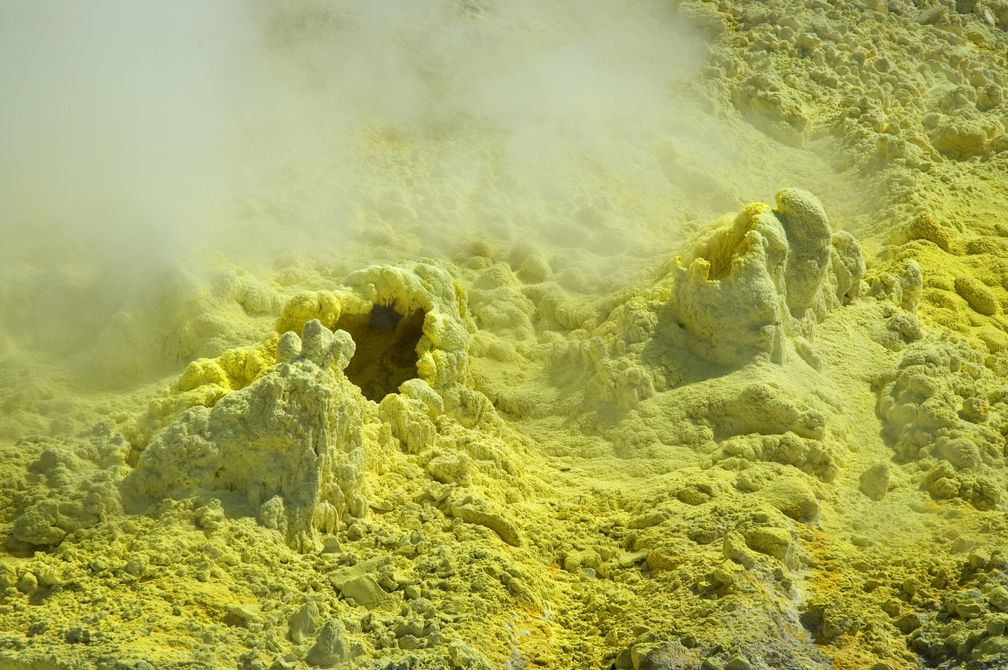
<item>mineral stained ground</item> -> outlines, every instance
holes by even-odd
[[[270,165],[197,223],[166,223],[155,239],[131,240],[129,224],[98,237],[110,255],[91,253],[92,240],[51,225],[60,181],[28,183],[34,163],[2,168],[19,187],[7,195],[0,280],[0,668],[702,669],[706,670],[1008,668],[1008,4],[1005,0],[719,0],[496,3],[479,0],[355,3],[308,1],[243,6],[242,75],[214,89],[269,92],[246,105],[227,132],[242,165]],[[147,263],[150,248],[174,245],[169,262]],[[99,229],[118,205],[85,213]],[[7,45],[38,41],[5,27]],[[47,23],[15,22],[23,31],[44,31]],[[28,122],[3,115],[6,133]],[[29,102],[35,87],[11,88]]]

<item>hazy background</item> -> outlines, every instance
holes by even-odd
[[[820,173],[799,150],[778,145],[723,109],[690,93],[709,57],[709,46],[667,0],[541,1],[442,0],[141,2],[137,1],[56,1],[0,5],[0,337],[0,357],[42,351],[49,363],[81,359],[100,361],[91,378],[167,373],[198,355],[214,355],[225,347],[256,340],[283,290],[317,262],[333,277],[366,264],[432,255],[463,262],[471,251],[518,263],[532,251],[542,254],[563,289],[590,295],[640,277],[681,247],[687,226],[698,227],[754,198],[769,199],[781,185],[815,186],[793,177]]]
[[[340,2],[144,2],[105,0],[97,2],[5,3],[0,9],[0,157],[0,309],[6,334],[35,349],[76,350],[101,336],[113,318],[147,320],[146,309],[171,322],[204,281],[209,260],[260,267],[274,257],[340,259],[348,266],[425,254],[450,255],[476,239],[505,248],[514,241],[611,254],[642,240],[632,201],[641,173],[666,191],[669,183],[654,164],[641,166],[641,151],[659,127],[675,120],[674,88],[694,75],[706,51],[665,2],[486,2],[455,0]]]
[[[281,189],[300,189],[296,196],[319,217],[327,204],[325,223],[287,218],[280,228],[325,230],[335,244],[360,200],[390,187],[414,188],[377,165],[391,142],[438,154],[437,174],[411,176],[456,179],[455,190],[499,175],[556,200],[571,193],[570,160],[601,161],[595,169],[619,168],[611,142],[635,135],[669,113],[670,85],[690,78],[703,55],[702,44],[685,32],[665,2],[613,2],[589,8],[580,3],[486,2],[450,0],[342,2],[105,2],[52,2],[0,7],[0,80],[6,99],[0,111],[0,175],[5,256],[61,246],[115,263],[178,261],[178,254],[205,250],[242,251],[249,241],[234,239],[246,223],[233,209],[250,198],[282,199]],[[308,193],[286,180],[297,170],[307,171],[308,189],[330,179],[336,188]]]

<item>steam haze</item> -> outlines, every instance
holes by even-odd
[[[97,339],[114,315],[197,293],[210,265],[224,262],[267,273],[281,255],[287,263],[322,260],[341,270],[424,255],[451,256],[477,241],[507,258],[508,250],[533,248],[592,282],[612,275],[639,255],[674,250],[684,205],[698,205],[702,215],[732,210],[743,197],[727,188],[743,171],[718,124],[684,93],[707,57],[707,48],[666,2],[479,2],[472,0],[253,3],[225,2],[140,3],[108,0],[95,3],[52,2],[5,6],[0,12],[0,82],[7,100],[0,110],[0,190],[5,283],[2,314],[17,336],[43,347],[70,347]]]
[[[433,0],[413,3],[205,3],[57,2],[4,8],[0,74],[7,101],[0,112],[1,184],[7,253],[63,240],[84,254],[118,262],[136,253],[164,262],[194,250],[240,251],[233,237],[243,223],[226,209],[253,196],[275,197],[285,175],[302,168],[337,187],[302,205],[317,212],[335,205],[333,192],[341,192],[347,206],[362,195],[360,163],[369,159],[360,138],[367,132],[393,132],[413,142],[445,142],[484,137],[526,183],[540,183],[556,170],[555,162],[583,153],[597,161],[609,150],[593,146],[621,131],[633,131],[669,95],[669,84],[690,76],[701,49],[659,4],[610,3],[607,11],[586,12],[578,3],[509,3],[505,6]],[[478,143],[454,151],[458,179],[472,179],[487,158]],[[282,227],[300,228],[316,223],[289,218]],[[347,222],[329,219],[324,228],[340,227]]]

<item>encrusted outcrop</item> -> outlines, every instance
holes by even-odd
[[[341,371],[354,353],[354,342],[345,331],[332,332],[315,319],[306,324],[300,339],[292,333],[284,334],[284,359],[249,386],[224,397],[211,408],[191,407],[157,434],[140,456],[137,467],[126,479],[123,486],[131,499],[139,502],[201,494],[221,497],[233,508],[254,514],[262,524],[280,530],[292,546],[304,550],[321,546],[320,534],[339,530],[350,516],[364,516],[367,505],[362,485],[365,463],[363,436],[363,399]]]
[[[720,229],[699,243],[691,255],[678,260],[673,305],[679,322],[692,336],[689,347],[698,356],[723,365],[740,365],[761,354],[781,363],[794,351],[816,368],[819,362],[809,343],[815,325],[834,309],[858,296],[865,267],[858,241],[845,231],[833,232],[821,203],[812,193],[790,187],[777,192],[775,209],[761,202],[747,205],[729,226]]]

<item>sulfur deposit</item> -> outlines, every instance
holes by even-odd
[[[0,627],[0,669],[303,668],[372,669],[875,670],[1008,668],[1008,4],[1002,0],[694,0],[591,3],[457,0],[309,2],[113,4],[92,14],[70,3],[0,10],[0,81],[10,100],[0,112]]]
[[[730,364],[761,353],[780,363],[798,350],[813,366],[817,365],[806,336],[832,308],[857,297],[865,268],[859,244],[848,232],[833,233],[822,205],[813,194],[796,189],[785,189],[776,194],[777,208],[773,210],[763,203],[752,204],[736,217],[729,228],[717,231],[702,243],[686,267],[679,268],[677,291],[671,304],[679,323],[693,335],[693,352],[716,363]]]

